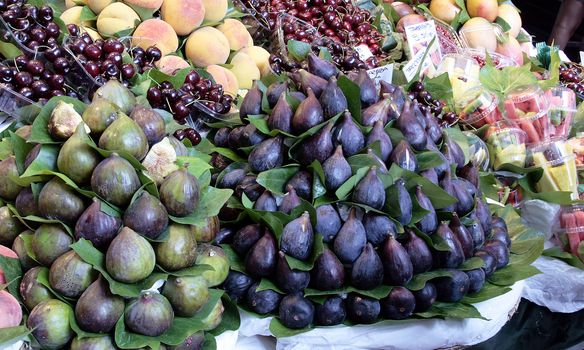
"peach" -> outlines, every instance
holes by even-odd
[[[65,0],[65,8],[67,9],[71,8],[75,6],[83,6],[87,5],[87,0]]]
[[[176,33],[182,36],[187,35],[200,26],[204,19],[205,11],[202,0],[164,0],[161,10],[162,19],[172,26]]]
[[[455,0],[432,0],[429,8],[432,14],[437,18],[445,22],[450,24],[458,13],[462,10],[456,5]]]
[[[19,325],[22,321],[22,310],[20,305],[17,299],[5,290],[1,290],[0,293],[0,311],[2,315],[0,318],[0,329],[3,328],[15,327]]]
[[[224,23],[218,26],[217,29],[223,33],[227,39],[229,43],[231,51],[237,51],[245,47],[253,46],[253,40],[250,34],[245,26],[239,21],[235,19],[225,19]]]
[[[88,27],[80,27],[81,31],[86,32],[94,41],[100,39],[102,39],[101,35],[96,31]]]
[[[260,79],[260,72],[256,65],[254,60],[248,55],[239,51],[232,59],[230,63],[232,66],[231,71],[236,77],[239,84],[239,89],[250,89],[252,86],[254,80]]]
[[[500,17],[506,22],[510,25],[511,29],[508,31],[511,36],[516,37],[519,33],[522,26],[522,20],[520,15],[516,7],[510,4],[500,4],[498,11],[498,17]]]
[[[61,14],[60,19],[66,24],[74,24],[80,26],[93,27],[93,21],[87,21],[81,22],[81,13],[83,9],[83,6],[75,6],[66,10]]]
[[[260,72],[263,77],[271,72],[269,61],[270,53],[266,50],[261,47],[256,46],[252,46],[244,48],[239,51],[250,56],[254,61]]]
[[[185,45],[187,58],[196,66],[201,67],[205,67],[214,64],[222,64],[226,63],[230,53],[229,41],[221,31],[212,27],[203,27],[191,33]]]
[[[116,2],[111,4],[103,9],[99,15],[97,21],[97,28],[99,33],[106,36],[112,36],[117,33],[123,31],[132,30],[135,28],[136,24],[140,22],[140,18],[136,12],[132,8],[125,4],[120,2]]]
[[[473,17],[464,24],[460,30],[460,34],[467,43],[469,47],[481,49],[482,48],[490,52],[496,51],[497,43],[497,37],[496,37],[493,25],[488,21],[481,17]]]
[[[226,16],[228,8],[228,0],[202,0],[205,8],[205,20],[211,22],[217,22],[222,20]]]
[[[156,10],[160,8],[162,6],[163,0],[124,0],[122,1],[129,5],[138,7],[151,10]]]
[[[133,34],[132,45],[135,46],[139,46],[145,49],[151,46],[155,46],[160,49],[163,55],[175,52],[178,47],[178,38],[173,28],[169,24],[162,20],[158,19],[149,19],[139,24]]]
[[[174,75],[176,71],[186,68],[190,67],[189,63],[182,58],[178,56],[174,55],[166,55],[159,60],[156,65],[160,71],[168,75]]]
[[[114,2],[114,0],[87,0],[87,6],[97,15],[99,15],[104,8],[108,6]]]
[[[512,59],[517,65],[523,65],[523,52],[522,48],[520,44],[515,37],[511,36],[510,34],[506,34],[505,37],[500,39],[497,44],[496,52],[501,54],[507,57]]]
[[[466,3],[467,11],[471,17],[481,17],[491,22],[495,20],[498,14],[498,0],[468,0]]]
[[[221,66],[217,65],[211,65],[206,68],[207,72],[212,75],[213,78],[216,83],[221,85],[226,93],[233,96],[237,95],[239,88],[239,84],[237,78],[234,73],[227,69]]]

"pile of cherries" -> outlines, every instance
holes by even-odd
[[[104,40],[102,39],[93,40],[87,33],[80,33],[79,28],[75,25],[68,25],[68,29],[71,36],[65,44],[70,51],[74,54],[77,61],[93,79],[100,84],[104,83],[108,80],[113,79],[117,79],[127,86],[132,78],[138,73],[142,73],[149,69],[155,68],[155,64],[162,56],[161,50],[153,46],[146,49],[139,47],[132,48],[129,53],[132,62],[124,62],[124,56],[126,48],[122,42],[118,39],[112,38]]]
[[[559,69],[560,69],[560,80],[563,85],[572,90],[577,94],[584,95],[584,72],[581,67],[576,65],[571,64],[569,65],[561,65]]]
[[[429,91],[426,90],[424,84],[419,81],[412,83],[408,92],[409,98],[418,102],[421,109],[424,113],[427,109],[437,118],[439,119],[442,126],[446,127],[454,124],[458,121],[458,117],[456,113],[452,112],[447,112],[443,113],[443,109],[444,105],[442,101],[433,98]]]
[[[35,52],[40,52],[59,46],[58,39],[60,32],[60,28],[54,21],[54,16],[52,8],[46,5],[39,7],[29,4],[25,4],[23,0],[0,0],[0,9],[2,18],[10,28],[16,40],[26,47]],[[10,41],[8,30],[3,35],[3,41]]]
[[[186,129],[182,129],[176,130],[172,135],[180,141],[184,140],[185,138],[189,140],[193,146],[194,146],[198,145],[201,141],[202,140],[201,136],[198,131],[192,128],[184,128]]]
[[[211,111],[218,114],[225,114],[229,112],[232,106],[233,97],[225,94],[222,86],[200,76],[197,71],[191,71],[185,78],[183,85],[177,89],[173,87],[172,83],[166,81],[150,88],[147,92],[147,98],[152,107],[163,109],[173,114],[174,118],[178,123],[182,124],[186,123],[189,116],[200,114],[206,112],[200,110],[200,104],[207,108]]]
[[[352,0],[299,0],[293,1],[271,0],[241,0],[247,8],[252,8],[259,20],[267,24],[271,30],[275,30],[278,23],[278,16],[283,12],[290,16],[281,16],[281,25],[285,41],[292,39],[309,43],[313,42],[318,34],[329,38],[348,47],[354,47],[362,45],[366,45],[373,55],[365,61],[369,67],[376,67],[380,59],[384,59],[385,55],[381,49],[381,43],[383,36],[373,25],[373,19],[368,11],[352,4]],[[312,31],[298,19],[312,25],[317,31]]]

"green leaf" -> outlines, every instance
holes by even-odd
[[[317,234],[315,238],[311,254],[307,261],[303,261],[292,257],[288,255],[285,255],[286,260],[289,265],[291,269],[295,269],[303,271],[308,271],[312,270],[315,261],[322,253],[324,248],[323,239],[322,235]]]
[[[230,189],[219,189],[209,186],[202,192],[198,206],[194,213],[188,216],[182,217],[168,216],[174,222],[182,224],[195,225],[200,224],[209,217],[218,215],[220,210],[234,192]]]
[[[436,151],[425,151],[420,153],[416,154],[416,158],[418,163],[418,170],[423,171],[438,166],[444,162],[444,160],[440,154]]]
[[[31,144],[26,142],[26,140],[14,133],[10,132],[10,136],[12,148],[14,154],[19,175],[24,172],[24,165],[26,157],[33,148],[34,146]],[[49,163],[51,166],[56,165],[56,156],[54,162]],[[41,156],[40,151],[38,158],[45,158],[45,156]]]
[[[25,178],[30,177],[37,175],[47,175],[47,171],[51,171],[54,172],[58,171],[57,164],[57,160],[60,149],[61,148],[57,145],[44,144],[46,145],[41,145],[40,151],[38,155],[21,176],[21,178]],[[31,146],[29,143],[27,146]]]
[[[311,51],[311,45],[307,43],[295,40],[289,40],[287,43],[287,48],[289,55],[293,58],[298,61],[303,61],[308,55]]]
[[[337,85],[342,91],[346,98],[348,103],[348,108],[351,113],[352,117],[356,120],[362,125],[361,112],[361,107],[360,90],[359,86],[344,75],[342,75],[338,78]]]
[[[4,160],[13,154],[13,147],[11,139],[12,138],[6,137],[0,141],[0,161]]]
[[[442,270],[438,269],[440,270],[436,270],[415,275],[412,279],[407,285],[406,287],[411,290],[415,291],[420,290],[424,287],[427,282],[435,278],[442,277],[451,276],[452,272],[448,270]]]
[[[48,289],[52,294],[54,296],[58,299],[71,306],[74,302],[75,300],[62,296],[62,295],[54,290],[51,285],[49,281],[49,268],[45,267],[41,267],[39,272],[37,276],[37,282],[39,283]]]
[[[476,318],[486,320],[474,306],[460,303],[435,302],[431,308],[428,311],[421,313],[414,314],[423,318],[433,318],[437,317],[442,318],[454,318],[463,319]]]
[[[505,32],[509,31],[511,28],[511,27],[508,22],[503,19],[504,18],[497,16],[494,22],[500,26],[501,26],[502,31]]]
[[[257,292],[267,290],[272,290],[280,294],[285,295],[286,293],[282,291],[279,287],[276,286],[274,282],[267,278],[262,278],[260,282],[260,283],[256,289]]]
[[[285,185],[289,180],[293,176],[299,171],[300,167],[298,166],[288,166],[290,167],[285,167],[268,170],[258,174],[256,181],[257,183],[273,193],[278,195],[284,194],[285,190]]]
[[[545,256],[555,258],[565,262],[570,265],[584,270],[584,263],[577,257],[567,252],[562,251],[561,247],[554,247],[543,251],[542,255]]]
[[[501,286],[511,286],[516,282],[533,276],[541,273],[542,272],[535,267],[530,265],[521,265],[516,264],[512,265],[509,265],[502,269],[498,270],[489,277],[488,280],[490,283]]]
[[[42,108],[39,114],[33,122],[31,134],[28,140],[29,143],[54,144],[62,143],[61,142],[53,140],[48,130],[48,125],[51,114],[54,108],[58,102],[63,101],[70,104],[73,104],[75,110],[81,115],[86,108],[85,104],[77,99],[65,96],[58,96],[50,99]]]
[[[379,300],[387,297],[393,288],[392,286],[385,285],[381,285],[371,290],[360,290],[352,286],[348,286],[338,289],[333,290],[323,291],[317,289],[309,288],[305,289],[304,293],[306,297],[330,296],[335,295],[345,294],[352,293],[357,293],[364,296]]]
[[[458,268],[459,270],[466,271],[477,269],[484,267],[484,261],[479,257],[472,257],[472,258],[465,260]]]
[[[339,187],[335,193],[336,197],[341,200],[348,198],[349,195],[362,178],[365,176],[369,168],[361,168],[352,176],[344,183]]]
[[[281,338],[293,336],[307,332],[313,329],[312,327],[308,327],[300,329],[292,329],[288,328],[282,324],[280,320],[275,316],[270,323],[269,329],[272,335],[277,338]]]
[[[96,19],[97,19],[97,15],[86,5],[87,6],[83,6],[81,11],[79,21],[81,22],[85,22],[92,21]]]
[[[208,170],[213,169],[213,167],[205,161],[200,158],[196,157],[178,156],[176,163],[179,167],[186,165],[188,165],[187,169],[189,173],[190,173],[197,178],[201,177],[204,172]]]
[[[5,279],[8,284],[8,289],[10,293],[18,299],[20,294],[19,291],[20,280],[22,277],[23,273],[21,268],[19,259],[15,258],[8,257],[0,254],[0,270],[2,270],[4,274]]]
[[[550,77],[545,80],[539,80],[538,83],[541,88],[545,90],[552,88],[558,85],[560,77],[559,76],[559,68],[561,64],[561,59],[560,59],[558,51],[555,50],[550,53],[550,63],[548,69],[550,73]]]
[[[485,88],[495,93],[500,97],[504,96],[509,92],[519,87],[536,83],[537,80],[530,70],[530,65],[529,63],[520,67],[505,67],[500,70],[491,65],[486,65],[481,68],[479,77],[482,84]]]
[[[429,79],[424,79],[424,86],[428,92],[432,95],[433,98],[449,102],[453,100],[453,91],[449,77],[447,72],[437,76]]]
[[[6,58],[7,59],[13,59],[18,56],[22,55],[22,52],[18,47],[11,43],[7,42],[0,41],[0,54]]]
[[[229,244],[221,244],[221,247],[225,253],[229,260],[231,270],[237,271],[242,273],[246,273],[245,266],[242,260],[241,259]]]
[[[7,348],[17,342],[25,339],[32,331],[27,328],[24,324],[23,326],[10,327],[6,328],[0,328],[0,348]]]
[[[468,294],[461,300],[462,303],[469,304],[473,304],[491,299],[507,293],[507,292],[511,291],[511,287],[505,287],[499,286],[486,282],[483,286],[479,292]]]

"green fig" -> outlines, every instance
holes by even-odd
[[[219,247],[208,244],[200,244],[197,248],[197,254],[196,265],[209,265],[214,269],[205,271],[201,275],[206,279],[208,287],[213,287],[221,284],[226,279],[229,272],[229,259],[223,250]]]
[[[59,220],[67,224],[74,224],[81,215],[85,209],[84,201],[83,200],[74,189],[69,186],[62,180],[58,177],[55,177],[45,184],[39,195],[38,202],[39,211],[43,217],[53,220]]]
[[[158,198],[155,197],[144,191],[138,197],[128,208],[124,214],[124,225],[132,229],[138,233],[150,239],[156,239],[168,227],[168,214],[165,208]]]
[[[170,302],[176,315],[183,317],[192,317],[206,304],[209,298],[209,291],[204,278],[200,276],[185,276],[179,277],[171,276],[166,282],[162,293]]]
[[[49,281],[52,289],[64,296],[74,298],[79,297],[96,278],[98,274],[91,265],[83,261],[76,252],[71,250],[56,259],[51,266],[49,273]]]
[[[148,151],[148,141],[144,132],[136,122],[123,113],[119,113],[118,118],[104,131],[99,140],[99,147],[111,151],[123,151],[135,157],[136,159],[141,160],[145,157]]]
[[[114,153],[98,164],[93,173],[91,179],[91,187],[96,194],[107,201],[117,206],[127,206],[130,202],[134,194],[141,186],[141,184],[135,169],[127,160]]]
[[[19,234],[23,230],[23,226],[19,220],[15,217],[13,215],[11,211],[7,206],[2,206],[4,207],[0,207],[0,244],[8,246],[11,245],[14,240]]]
[[[53,299],[54,297],[53,293],[48,288],[37,281],[37,278],[42,271],[47,269],[44,267],[34,267],[25,273],[19,285],[19,292],[25,306],[30,310],[40,303],[47,300]]]
[[[97,333],[107,333],[114,329],[116,323],[123,313],[125,305],[122,297],[115,295],[111,293],[107,282],[103,277],[99,277],[96,281],[91,284],[83,293],[80,297],[75,307],[75,317],[80,328],[88,332]]]
[[[73,312],[70,306],[59,300],[52,299],[41,302],[31,312],[27,321],[27,327],[31,330],[32,334],[39,344],[44,349],[59,349],[65,346],[74,335],[70,325],[70,320],[73,316]]]
[[[25,239],[28,241],[32,241],[32,238],[34,234],[31,230],[24,231],[15,238],[12,245],[12,249],[17,255],[19,259],[22,268],[24,272],[38,265],[38,263],[31,257],[29,255],[27,251]]]
[[[79,125],[83,123],[82,117],[75,109],[73,104],[70,104],[63,101],[59,101],[54,108],[49,119],[47,127],[49,132],[53,138],[60,140],[66,140],[71,137]],[[88,129],[87,132],[91,132]]]
[[[125,324],[131,332],[153,337],[161,335],[171,327],[174,316],[171,304],[164,296],[156,292],[147,291],[142,293],[139,297],[130,301],[125,310],[124,315]]]
[[[136,105],[130,114],[130,118],[134,120],[143,130],[147,138],[149,145],[152,145],[162,140],[165,135],[166,131],[166,126],[163,118],[155,110],[140,105]]]
[[[204,224],[196,225],[191,225],[191,230],[197,242],[206,242],[204,243],[212,242],[215,238],[220,228],[220,224],[219,220],[217,216],[213,216],[211,217],[207,217]]]
[[[0,162],[0,197],[6,200],[10,201],[15,199],[19,193],[21,191],[22,187],[16,184],[10,177],[18,177],[19,175],[18,169],[16,164],[16,160],[15,156],[10,156]]]
[[[87,107],[82,116],[83,121],[87,124],[93,134],[100,134],[104,132],[108,126],[114,122],[118,117],[118,113],[119,109],[116,105],[105,99],[99,98],[94,98],[91,104]]]
[[[88,145],[90,139],[84,128],[85,124],[81,123],[75,132],[63,145],[59,153],[57,160],[57,166],[60,172],[67,176],[77,184],[80,185],[88,183],[91,178],[91,174],[99,162],[100,158],[96,151]]]
[[[21,217],[25,217],[30,215],[39,216],[38,206],[37,205],[36,200],[32,191],[31,187],[26,187],[20,192],[16,198],[15,203],[15,207],[18,213]]]
[[[146,168],[148,176],[158,184],[161,184],[166,176],[178,169],[176,162],[178,155],[177,148],[173,146],[170,136],[152,146],[146,156],[142,161],[142,165]]]
[[[203,323],[205,331],[209,331],[214,329],[218,327],[222,320],[222,316],[224,311],[224,307],[221,298],[217,302],[210,313],[206,318],[201,321]]]
[[[37,261],[45,266],[49,266],[61,255],[70,250],[69,245],[73,243],[73,239],[66,232],[60,224],[42,224],[35,232],[32,242],[32,249]]]
[[[167,176],[160,187],[160,199],[170,215],[182,217],[187,216],[193,213],[197,207],[199,200],[200,193],[198,181],[194,176],[187,171],[186,167],[175,171]]]
[[[75,337],[71,343],[70,350],[112,350],[117,349],[110,335],[106,335],[98,337],[88,337],[80,339],[79,337]]]
[[[117,80],[112,79],[99,88],[94,94],[93,99],[98,98],[102,98],[107,100],[111,102],[117,106],[121,109],[124,114],[129,114],[137,103],[134,94]]]
[[[173,271],[179,270],[193,265],[197,258],[197,254],[196,249],[197,245],[189,226],[177,224],[171,224],[168,229],[168,238],[163,242],[157,243],[155,248],[156,256],[156,261],[160,266],[166,270]]]
[[[154,250],[147,240],[129,228],[124,227],[112,241],[107,251],[105,259],[106,268],[109,274],[116,280],[125,283],[134,283],[142,280],[150,275],[154,269],[156,261]]]

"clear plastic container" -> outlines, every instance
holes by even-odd
[[[475,60],[479,65],[481,67],[485,66],[486,62],[486,54],[485,50],[469,48],[465,48],[460,53]],[[497,53],[493,52],[488,52],[489,55],[492,61],[494,66],[499,69],[510,66],[516,66],[515,62],[509,58]]]
[[[470,57],[460,54],[445,54],[443,59],[436,72],[436,76],[446,72],[451,76],[459,77],[463,77],[474,80],[478,81],[479,79],[480,67],[476,61]]]
[[[526,158],[526,138],[527,136],[524,131],[508,123],[502,121],[496,123],[490,127],[486,134],[486,142],[492,147],[491,154],[490,153],[493,163],[493,167],[496,171],[501,168],[503,164],[511,164],[520,167],[524,167]]]
[[[505,187],[503,188],[499,188],[498,190],[499,202],[506,205],[509,204],[516,208],[520,206],[523,200],[523,196],[520,187],[514,188]]]
[[[553,139],[566,139],[569,134],[573,118],[577,110],[576,95],[572,90],[564,87],[555,87],[544,92],[546,96],[549,104],[549,108],[548,117],[550,121],[550,137]]]
[[[516,120],[524,118],[529,118],[540,113],[545,113],[548,111],[549,105],[548,99],[542,89],[536,85],[527,85],[518,88],[508,93],[504,100],[506,113],[508,120]]]
[[[32,50],[19,40],[16,37],[14,32],[8,23],[0,16],[0,37],[4,40],[9,40],[17,46],[22,52],[22,53],[28,57],[34,57],[41,60],[45,61],[43,52],[49,49],[49,46],[42,46],[37,50]]]
[[[448,24],[436,18],[431,17],[429,14],[424,13],[425,17],[434,21],[436,26],[436,30],[441,51],[443,55],[454,54],[458,53],[466,46],[461,39],[454,29]]]
[[[576,165],[578,170],[584,170],[584,133],[579,133],[575,136],[567,141],[569,146],[570,147],[575,158]]]
[[[580,204],[572,204],[574,205],[563,206],[560,214],[558,226],[559,226],[556,230],[556,236],[562,244],[565,250],[575,255],[580,257],[581,260],[583,257],[579,256],[578,252],[580,243],[584,238],[584,205]]]
[[[488,170],[490,159],[488,148],[484,142],[478,136],[473,133],[469,131],[465,131],[464,133],[467,138],[469,146],[469,152],[470,160],[473,162],[484,171]]]
[[[539,145],[527,148],[527,165],[531,167],[538,167],[543,169],[543,173],[536,185],[537,192],[551,192],[558,191],[571,192],[572,199],[578,199],[578,178],[575,158],[569,145],[563,141],[551,141]]]
[[[255,42],[259,42],[264,41],[269,39],[272,30],[267,19],[261,16],[261,15],[256,9],[252,7],[250,1],[233,0],[233,3],[236,8],[243,13],[248,14],[248,16],[243,17],[239,19],[246,25],[246,27],[251,35]]]
[[[276,29],[272,34],[271,47],[274,52],[279,52],[284,57],[288,57],[288,51],[287,47],[288,35],[302,31],[306,34],[305,38],[301,38],[303,42],[310,43],[321,37],[321,36],[317,29],[307,22],[283,12],[277,16]]]
[[[459,118],[462,123],[466,124],[478,129],[488,124],[495,124],[503,119],[500,111],[498,105],[499,100],[495,95],[488,92],[481,87],[479,87],[467,91],[464,95],[456,101],[456,107]]]
[[[0,110],[3,114],[0,114],[0,133],[6,129],[14,122],[19,121],[27,124],[31,124],[42,108],[41,104],[37,103],[18,93],[5,87],[4,84],[0,84]]]

